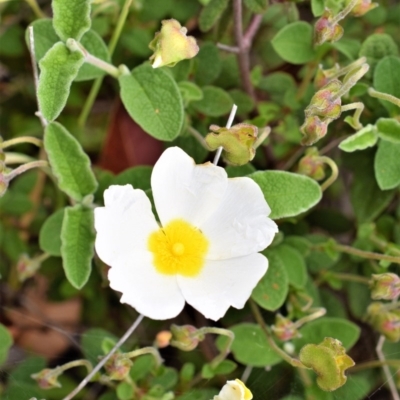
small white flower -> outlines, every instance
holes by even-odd
[[[193,159],[176,146],[164,152],[154,167],[151,179],[152,191],[161,226],[157,222],[151,210],[151,203],[144,192],[129,185],[121,186],[110,186],[104,193],[105,207],[95,208],[96,250],[100,258],[111,267],[109,273],[110,287],[122,293],[121,302],[129,304],[147,317],[160,320],[172,318],[178,315],[186,302],[210,319],[217,320],[223,316],[229,307],[243,308],[253,289],[268,269],[268,261],[264,255],[257,253],[269,245],[278,229],[275,223],[267,217],[271,211],[258,185],[249,178],[228,179],[225,170],[210,163],[195,165]]]
[[[250,390],[246,387],[244,383],[238,379],[234,381],[228,381],[223,387],[219,394],[216,397],[215,395],[213,400],[252,400],[253,396]]]

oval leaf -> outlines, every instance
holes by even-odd
[[[45,252],[51,255],[56,256],[61,256],[61,232],[62,224],[64,216],[64,209],[61,209],[49,216],[44,223],[40,231],[39,238],[39,244],[41,249]]]
[[[271,348],[264,333],[259,325],[248,323],[242,323],[229,328],[234,333],[235,337],[232,347],[232,352],[236,360],[242,364],[257,367],[272,366],[282,361],[281,357]],[[222,350],[227,338],[221,337],[217,341],[217,347]]]
[[[160,69],[154,69],[146,63],[134,69],[130,75],[121,76],[119,79],[122,100],[130,116],[148,133],[155,138],[166,141],[170,141],[177,137],[182,129],[184,113],[182,99],[178,86],[169,74]]]
[[[233,105],[233,101],[226,91],[217,87],[211,86],[204,86],[203,89],[203,97],[200,101],[196,101],[191,103],[193,107],[199,112],[208,116],[216,117],[225,115],[229,113]]]
[[[311,321],[299,330],[302,336],[293,340],[297,350],[309,343],[317,344],[323,341],[327,337],[332,337],[339,340],[348,351],[357,341],[360,335],[360,328],[355,324],[345,319],[330,317],[324,317],[317,320]]]
[[[38,98],[40,112],[47,121],[52,121],[57,118],[63,109],[67,101],[69,95],[70,87],[84,61],[84,56],[80,51],[72,52],[61,42],[58,42],[49,50],[41,60],[39,64],[41,72],[40,74],[37,94]]]
[[[56,32],[61,40],[65,41],[69,38],[72,38],[78,41],[82,38],[83,34],[88,31],[91,25],[90,13],[91,9],[91,0],[52,0],[53,18],[53,25]]]
[[[274,49],[284,60],[293,64],[303,64],[311,60],[315,57],[315,52],[313,46],[313,30],[310,24],[303,21],[297,21],[285,26],[276,34],[271,43]]]
[[[71,285],[78,289],[82,288],[86,283],[89,278],[91,270],[91,261],[94,254],[94,247],[95,235],[93,227],[94,225],[94,219],[93,210],[84,207],[80,205],[66,208],[61,231],[61,254],[63,261],[63,265],[66,276]]]
[[[400,185],[400,143],[394,143],[384,140],[380,140],[377,153],[376,153],[374,165],[376,179],[379,186],[381,190],[386,190],[393,189]]]
[[[284,304],[288,291],[288,285],[289,285],[287,273],[279,254],[273,249],[272,250],[268,250],[264,253],[267,257],[269,261],[269,267],[267,272],[254,289],[252,295],[252,299],[258,303],[261,307],[270,311],[275,311]]]
[[[4,363],[5,362],[7,358],[8,352],[13,343],[13,339],[9,331],[4,325],[0,324],[0,365]]]
[[[322,196],[322,192],[320,186],[312,179],[303,175],[282,171],[259,171],[249,175],[260,187],[271,209],[271,218],[276,219],[295,216],[300,214],[306,211],[318,203]]]
[[[376,125],[378,132],[378,136],[382,139],[395,143],[400,143],[400,122],[393,118],[379,118]]]
[[[54,122],[49,124],[46,128],[44,140],[44,146],[47,153],[52,170],[58,181],[59,187],[68,195],[74,199],[79,201],[83,199],[86,195],[94,193],[97,187],[97,183],[93,173],[90,167],[90,160],[77,140],[59,123]]]
[[[374,125],[369,124],[363,128],[353,135],[342,141],[339,145],[340,149],[346,152],[353,152],[359,150],[363,150],[369,147],[373,147],[377,143],[378,137],[377,131]]]
[[[59,38],[56,33],[53,27],[52,20],[50,19],[40,19],[35,21],[30,25],[33,26],[34,41],[35,57],[37,61],[40,61],[51,47],[56,43],[59,42]],[[26,41],[29,45],[29,31],[27,28],[26,33]]]
[[[217,21],[228,6],[229,0],[211,0],[203,9],[200,14],[199,19],[199,26],[201,31],[206,32],[210,30]]]

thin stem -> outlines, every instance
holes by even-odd
[[[249,47],[246,47],[245,43],[243,39],[242,14],[242,0],[233,0],[233,9],[234,29],[236,44],[239,49],[239,53],[237,55],[241,77],[242,78],[243,86],[245,90],[251,98],[255,100],[255,94],[254,89],[251,82],[250,76],[250,72]]]
[[[92,371],[93,367],[91,363],[87,360],[86,359],[82,359],[80,360],[76,360],[69,362],[54,369],[53,371],[58,375],[67,370],[76,367],[82,366],[86,367],[88,372],[90,373]]]
[[[40,147],[43,145],[43,141],[39,138],[26,136],[21,136],[23,137],[12,138],[14,139],[7,140],[0,144],[0,148],[4,149],[11,146],[23,143],[30,143]]]
[[[354,282],[360,283],[364,284],[368,286],[370,285],[370,281],[369,279],[365,277],[347,273],[341,273],[327,272],[326,275],[330,276],[328,277],[333,277],[343,281]],[[322,274],[323,279],[325,274]]]
[[[367,61],[366,57],[362,57],[350,64],[345,67],[341,68],[335,73],[330,76],[329,75],[329,79],[334,79],[339,77],[345,75],[352,70],[356,69],[356,68],[360,67]]]
[[[372,97],[388,101],[396,105],[396,106],[400,107],[400,99],[392,95],[385,93],[374,90],[376,89],[370,88],[368,90],[368,94]]]
[[[316,157],[317,160],[325,163],[328,164],[331,169],[331,176],[326,180],[324,182],[321,186],[321,190],[324,191],[335,182],[338,177],[339,173],[338,167],[334,161],[328,157],[324,156],[319,156],[321,157]]]
[[[233,53],[238,54],[239,52],[239,48],[237,47],[226,45],[222,43],[217,43],[217,47],[222,50]]]
[[[227,129],[230,129],[232,125],[237,109],[237,108],[236,104],[234,104],[231,110],[226,126]],[[221,145],[217,150],[217,151],[214,157],[213,164],[216,165],[217,165],[222,152],[223,148]]]
[[[31,8],[37,18],[47,18],[47,16],[40,8],[36,0],[25,0]]]
[[[400,257],[397,257],[384,254],[380,254],[372,252],[365,251],[348,246],[347,245],[335,244],[335,249],[341,252],[345,253],[350,254],[364,258],[370,259],[381,260],[389,261],[395,263],[400,264]]]
[[[360,0],[352,0],[343,10],[338,13],[332,21],[331,24],[333,25],[337,24],[340,20],[344,19],[351,11],[357,3]]]
[[[304,96],[305,92],[307,89],[311,81],[314,76],[315,70],[316,69],[318,65],[318,61],[314,61],[307,64],[306,69],[305,75],[301,83],[300,84],[296,94],[296,100],[301,100]]]
[[[253,40],[262,22],[263,16],[262,14],[258,14],[254,16],[243,37],[243,44],[246,49],[250,49]]]
[[[258,307],[256,303],[250,298],[250,304],[252,311],[254,317],[264,332],[268,342],[273,350],[283,359],[287,362],[294,367],[308,369],[300,360],[291,357],[275,343],[269,328],[265,323]]]
[[[362,112],[363,112],[365,105],[361,102],[354,102],[356,103],[352,103],[342,106],[341,109],[342,112],[355,109],[355,111],[353,117],[353,122],[355,122],[351,125],[356,129],[358,130],[363,128],[363,126],[360,122],[359,120]]]
[[[388,385],[393,398],[393,400],[400,400],[399,394],[397,390],[396,386],[390,371],[389,366],[385,363],[386,361],[385,356],[382,349],[385,341],[385,338],[382,334],[379,338],[378,343],[376,347],[376,352],[378,356],[380,362],[383,363],[382,368],[387,380]]]
[[[396,255],[400,256],[400,249],[393,247],[393,244],[388,242],[385,240],[377,236],[376,234],[372,234],[369,239],[384,252],[389,251]]]
[[[349,369],[349,373],[358,372],[366,369],[377,368],[387,366],[392,366],[398,368],[400,368],[400,360],[394,359],[385,360],[387,359],[383,360],[376,360],[359,363]]]
[[[324,308],[319,308],[314,312],[300,319],[293,324],[293,327],[297,329],[304,325],[304,324],[319,318],[325,315],[326,313],[326,309]]]
[[[365,63],[360,66],[357,70],[351,71],[347,74],[351,74],[350,76],[346,75],[343,81],[343,84],[341,88],[331,97],[331,101],[333,102],[339,98],[345,95],[366,73],[369,69],[369,65]]]
[[[126,353],[124,353],[124,357],[131,359],[139,356],[147,354],[151,354],[154,358],[156,362],[157,367],[161,365],[163,361],[157,349],[153,347],[147,347],[143,348]]]
[[[103,81],[103,77],[98,77],[94,82],[84,105],[81,113],[78,119],[78,125],[82,127],[85,125],[86,121],[91,110],[98,93]],[[111,57],[114,51],[127,17],[133,0],[126,0],[120,15],[115,29],[109,43],[108,48]]]
[[[203,135],[194,128],[192,126],[188,126],[188,130],[195,139],[200,143],[202,147],[208,151],[210,151],[209,147],[208,146]]]
[[[35,168],[39,168],[48,167],[49,165],[47,161],[43,160],[37,160],[19,166],[6,175],[5,176],[5,177],[7,181],[11,181],[13,179],[17,176],[31,169]]]
[[[70,394],[66,396],[63,400],[70,400],[84,388],[87,384],[93,377],[103,366],[109,359],[120,347],[130,336],[136,329],[144,318],[144,317],[141,313],[136,320],[107,355],[101,360],[87,376]]]
[[[34,81],[35,89],[36,94],[37,92],[39,81],[39,75],[37,66],[35,53],[34,34],[33,26],[29,26],[28,30],[29,34],[29,49],[31,60],[31,61],[33,72]],[[47,120],[44,118],[40,111],[34,114],[37,115],[42,125],[44,129],[48,124]],[[39,102],[38,105],[39,107]]]
[[[13,164],[21,164],[30,162],[35,161],[35,158],[26,155],[21,153],[11,152],[5,152],[5,161],[6,165]]]

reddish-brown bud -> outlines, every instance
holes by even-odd
[[[105,370],[106,370],[107,374],[111,380],[121,380],[125,379],[128,375],[133,364],[131,360],[124,355],[120,353],[114,353],[109,359],[104,366]]]
[[[336,95],[341,88],[342,84],[339,80],[335,79],[324,86],[318,91],[315,94],[311,99],[310,103],[307,107],[305,111],[305,116],[318,116],[323,118],[336,119],[340,117],[341,113],[341,98],[339,97],[335,98]]]
[[[358,17],[362,16],[379,5],[378,3],[371,3],[371,0],[358,0],[358,1],[355,5],[351,11],[351,15]],[[346,0],[344,5],[348,5],[352,0]]]
[[[298,171],[299,173],[310,177],[318,181],[319,181],[325,178],[324,163],[320,158],[318,153],[318,149],[315,147],[311,148],[307,150],[304,157],[300,159],[298,166]]]
[[[304,122],[300,129],[304,136],[301,142],[304,145],[312,145],[327,134],[328,124],[333,121],[329,119],[322,120],[317,116],[313,116],[309,117],[306,117]]]
[[[314,29],[314,40],[317,45],[320,45],[326,42],[335,42],[339,40],[342,36],[344,31],[342,27],[336,22],[333,13],[328,9],[326,9],[321,17],[316,23]]]
[[[288,341],[300,336],[299,332],[294,324],[291,320],[287,318],[282,316],[281,314],[277,314],[275,320],[275,324],[271,328],[274,334],[279,340],[284,341]]]

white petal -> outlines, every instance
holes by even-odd
[[[133,307],[140,313],[154,320],[163,320],[172,318],[178,315],[184,307],[185,301],[177,283],[176,275],[166,275],[158,273],[152,264],[152,254],[148,251],[144,250],[131,253],[130,257],[125,256],[119,257],[110,270],[108,275],[110,282],[110,287],[118,291],[122,292],[121,302],[129,304]]]
[[[214,400],[244,400],[244,391],[243,387],[238,384],[237,382],[233,381],[227,381],[227,382],[223,387],[218,396],[214,396]]]
[[[161,156],[154,167],[151,180],[154,199],[157,211],[162,225],[166,225],[169,221],[180,217],[196,226],[208,219],[208,218],[219,205],[224,195],[227,185],[228,180],[225,170],[210,163],[199,165],[195,165],[194,160],[183,151],[176,147],[170,147]]]
[[[104,193],[105,207],[99,207],[94,210],[95,218],[95,228],[97,232],[95,244],[96,251],[100,258],[108,265],[112,265],[119,255],[128,253],[135,249],[143,249],[147,244],[147,240],[149,233],[159,228],[151,209],[151,204],[148,198],[143,191],[138,189],[134,190],[131,185],[120,186],[115,185],[109,187]]]
[[[187,302],[209,319],[216,320],[224,316],[228,308],[232,306],[239,309],[244,307],[245,303],[250,296],[253,289],[268,269],[268,261],[266,257],[259,253],[255,253],[244,257],[235,258],[227,260],[215,261],[207,260],[199,276],[191,278],[184,277],[180,275],[177,276],[179,286]]]
[[[268,216],[270,213],[270,209],[259,186],[251,178],[236,178],[228,180],[228,186],[223,199],[219,206],[206,222],[200,225],[200,228],[210,242],[210,248],[206,258],[213,260],[225,259],[243,256],[261,251],[269,245],[278,231],[277,225]]]

